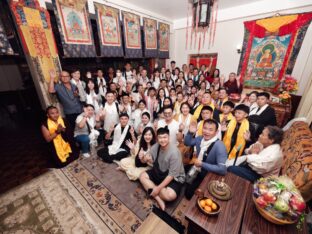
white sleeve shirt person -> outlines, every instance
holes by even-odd
[[[243,162],[247,162],[248,166],[254,171],[260,175],[264,176],[262,177],[267,177],[273,175],[278,175],[280,171],[282,164],[283,161],[282,152],[279,144],[273,144],[263,149],[257,154],[249,154],[251,149],[254,144],[249,147],[249,148],[245,150],[246,155],[237,158],[236,166],[243,163]],[[230,160],[229,159],[226,163],[227,167],[233,165],[234,161],[234,159]],[[255,144],[262,144],[258,142],[257,142]]]

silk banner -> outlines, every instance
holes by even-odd
[[[287,74],[291,74],[303,41],[307,29],[312,19],[312,13],[304,13],[300,14],[285,15],[250,21],[244,22],[245,28],[245,32],[242,52],[238,72],[244,81],[244,87],[249,88],[261,88],[272,92],[276,92],[282,78]]]
[[[147,58],[155,58],[158,56],[157,37],[157,21],[152,19],[147,18],[143,18],[143,22],[144,40],[144,57]]]
[[[35,65],[37,71],[42,81],[49,82],[50,78],[49,70],[56,70],[59,74],[60,69],[58,53],[56,45],[51,27],[50,18],[48,11],[40,6],[38,2],[34,0],[30,1],[19,0],[19,1],[13,0],[15,1],[11,1],[10,7],[13,13],[17,26],[21,40],[22,45],[25,53],[30,56]],[[29,2],[27,6],[25,2]],[[33,4],[29,5],[31,1]]]
[[[169,57],[169,51],[170,33],[170,26],[167,24],[159,22],[158,25],[158,35],[159,53],[159,58],[168,59]]]
[[[128,58],[141,58],[143,54],[142,53],[142,46],[141,31],[140,20],[140,16],[127,12],[122,11],[123,19],[123,29],[124,33],[125,51],[125,57]]]
[[[121,38],[121,31],[119,15],[120,13],[119,9],[118,9],[101,4],[97,3],[94,3],[96,11],[96,18],[97,20],[99,39],[100,37],[101,56],[106,57],[123,57],[124,55]]]
[[[50,80],[50,70],[55,70],[58,76],[61,70],[61,69],[56,45],[51,26],[50,17],[48,11],[40,6],[37,0],[10,0],[10,7],[14,19],[25,55],[41,102],[43,108],[53,103],[57,103],[57,99],[48,94],[48,83]]]
[[[93,40],[92,30],[90,21],[86,7],[87,0],[54,0],[52,1],[54,8],[54,10],[59,30],[63,48],[64,53],[64,57],[96,57],[96,52]]]

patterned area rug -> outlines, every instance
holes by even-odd
[[[129,181],[124,172],[116,170],[116,164],[108,164],[103,162],[96,157],[79,160],[74,162],[62,170],[63,172],[77,189],[93,208],[114,233],[128,233],[135,232],[151,211],[154,201],[147,198],[146,194],[139,182]],[[170,214],[173,214],[182,199],[182,195],[174,202],[168,205],[166,212]]]
[[[0,196],[0,233],[77,233],[111,233],[111,231],[104,223],[100,221],[96,213],[92,211],[79,194],[75,190],[61,172],[62,171],[53,170]]]
[[[139,182],[133,182],[128,180],[127,176],[123,172],[116,170],[116,164],[107,164],[95,157],[87,159],[79,159],[62,169],[54,169],[41,176],[6,193],[0,196],[0,233],[71,233],[134,233],[144,221],[151,211],[154,201],[147,198],[145,193]],[[168,213],[180,221],[183,225],[187,225],[183,215],[188,205],[188,201],[181,196],[174,203],[168,204],[166,211]]]

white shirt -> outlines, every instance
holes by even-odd
[[[105,108],[105,113],[104,126],[104,130],[106,130],[108,132],[112,124],[113,125],[117,125],[115,124],[119,123],[119,114],[117,110],[117,108],[115,103],[114,101],[111,105],[107,103],[105,103],[104,110]]]
[[[148,112],[147,108],[146,110],[145,108],[142,112],[139,108],[137,109],[133,112],[132,111],[131,118],[131,124],[129,124],[133,126],[135,131],[138,132],[139,125],[141,124],[141,114],[144,112]]]
[[[159,119],[158,126],[156,127],[160,128],[164,128],[162,127],[168,126],[170,139],[170,142],[175,143],[178,145],[177,136],[177,134],[179,130],[179,123],[175,120],[173,119],[169,125],[166,123],[164,119],[161,119],[160,121]]]
[[[99,93],[101,96],[105,96],[106,94],[106,90],[107,92],[106,87],[106,82],[103,76],[102,78],[98,77],[97,77],[97,82],[99,89]],[[104,86],[100,86],[100,82],[102,81],[102,85]]]
[[[237,158],[236,166],[246,161],[250,167],[251,168],[260,175],[264,176],[262,177],[267,177],[273,175],[278,175],[280,171],[283,161],[282,152],[279,144],[273,144],[261,150],[259,154],[248,154]],[[227,161],[232,161],[233,161],[232,163],[228,162],[226,162],[227,166],[233,165],[234,162],[234,159],[230,160]],[[252,145],[247,149],[244,151],[248,153],[251,148],[254,145]]]
[[[159,77],[155,77],[155,79],[153,83],[153,87],[157,90],[159,88],[160,82],[160,78]]]

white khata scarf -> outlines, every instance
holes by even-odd
[[[249,114],[249,116],[252,115],[259,115],[270,105],[266,104],[265,105],[261,107],[259,111],[258,110],[257,112],[258,108],[254,108]]]
[[[212,143],[218,140],[218,136],[217,135],[215,136],[211,139],[207,141],[204,140],[204,137],[201,141],[200,148],[200,152],[198,156],[198,160],[201,160],[202,162],[204,154]],[[197,168],[197,170],[200,170],[200,168]]]
[[[191,114],[188,114],[188,115],[184,122],[183,121],[183,114],[181,113],[178,118],[178,122],[179,124],[183,123],[185,127],[183,131],[183,134],[186,135],[188,131],[191,119]]]
[[[122,133],[121,130],[122,132],[121,125],[120,123],[119,123],[114,130],[113,142],[112,145],[108,146],[110,156],[111,155],[113,155],[119,153],[117,152],[125,151],[124,149],[120,148],[120,147],[124,141],[125,138],[130,126],[127,124],[124,129]]]

